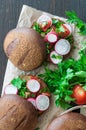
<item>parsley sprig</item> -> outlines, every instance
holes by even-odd
[[[79,32],[80,34],[85,35],[86,35],[86,23],[81,20],[74,11],[66,11],[66,16],[67,14],[68,20],[67,21],[76,25],[77,28],[78,26]]]
[[[18,95],[20,95],[22,97],[26,98],[26,92],[29,93],[28,89],[26,87],[26,80],[24,80],[19,77],[15,78],[10,82],[16,87],[17,87],[18,91]]]

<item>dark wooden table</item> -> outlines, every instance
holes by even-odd
[[[0,91],[1,93],[2,85],[3,81],[6,67],[7,59],[4,53],[3,48],[3,41],[6,34],[10,29],[15,28],[19,17],[20,11],[21,13],[22,5],[25,4],[41,10],[49,12],[56,15],[65,17],[65,11],[68,10],[73,10],[77,12],[78,16],[84,20],[85,22],[86,20],[86,0],[0,0]]]

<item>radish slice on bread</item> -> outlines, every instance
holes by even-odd
[[[14,86],[12,84],[8,84],[10,85],[7,85],[4,92],[6,95],[9,94],[17,94],[18,93],[18,89]]]
[[[62,56],[57,53],[55,52],[57,51],[52,51],[50,54],[50,59],[52,63],[57,64],[61,62],[63,58],[63,56]]]
[[[44,111],[48,109],[50,102],[49,97],[45,95],[39,95],[36,99],[36,105],[38,110],[40,111]]]
[[[60,39],[55,45],[55,50],[58,54],[63,55],[65,55],[69,53],[71,48],[69,41],[65,39]]]
[[[37,101],[33,98],[29,98],[26,100],[33,104],[33,105],[37,110],[36,102]]]
[[[33,79],[31,79],[27,81],[27,88],[28,88],[30,92],[35,93],[39,91],[40,89],[40,84],[37,80]]]
[[[48,41],[50,43],[56,43],[58,39],[57,34],[54,32],[49,32],[45,37],[45,41]]]

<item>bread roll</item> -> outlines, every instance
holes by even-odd
[[[3,97],[0,100],[0,130],[34,130],[36,128],[37,118],[36,111],[32,104],[28,102],[24,99],[23,98],[18,96],[19,95],[7,95]]]
[[[86,130],[86,117],[78,113],[74,113],[73,112],[65,114],[61,116],[60,116],[52,121],[49,125],[47,129],[48,130]]]
[[[16,28],[7,33],[5,40],[4,41],[4,50],[7,56],[15,66],[22,70],[27,71],[32,70],[40,66],[44,60],[46,55],[46,47],[44,42],[44,38],[40,37],[42,36],[34,30],[30,28],[21,27],[23,28]]]

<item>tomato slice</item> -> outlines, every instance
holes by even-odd
[[[36,76],[30,75],[30,79],[33,79],[38,80],[38,78]]]
[[[85,104],[86,104],[86,92],[83,88],[83,87],[79,85],[75,85],[73,89],[73,93],[72,97],[75,98],[75,103],[80,105]]]
[[[44,30],[44,32],[51,26],[52,22],[50,21],[45,21],[41,23],[40,26],[43,32]]]

